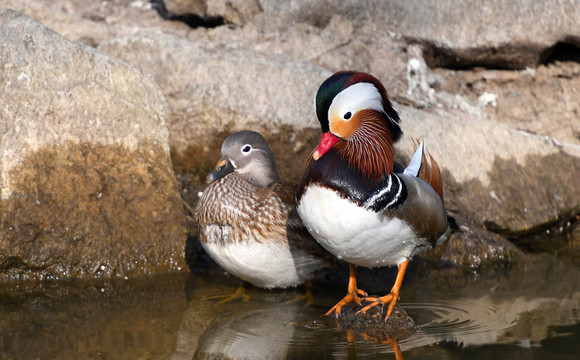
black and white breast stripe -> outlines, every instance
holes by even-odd
[[[338,155],[334,149],[330,149],[323,157],[316,161],[311,161],[306,172],[311,174],[307,182],[302,182],[298,188],[296,195],[297,203],[300,203],[301,197],[308,186],[312,185],[326,187],[334,190],[343,197],[370,211],[380,212],[387,209],[392,209],[400,205],[407,197],[407,190],[405,185],[400,176],[394,172],[379,179],[369,179],[364,177],[360,171],[351,167],[346,159]],[[396,171],[403,171],[401,167],[396,165]]]
[[[394,208],[401,204],[407,198],[407,190],[404,184],[399,177],[395,173],[391,173],[388,177],[385,186],[377,189],[371,193],[368,199],[364,203],[365,207],[376,212]]]

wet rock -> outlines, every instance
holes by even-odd
[[[413,320],[402,307],[396,304],[390,317],[385,321],[387,307],[376,306],[370,309],[365,313],[357,313],[363,306],[351,307],[344,307],[341,315],[337,320],[338,324],[345,329],[353,330],[355,334],[365,340],[384,341],[391,339],[400,340],[410,336],[419,329]],[[337,321],[329,317],[324,317],[326,322]]]
[[[459,231],[454,232],[447,241],[446,245],[442,246],[442,253],[439,259],[440,263],[458,266],[466,266],[472,268],[477,268],[485,266],[506,266],[513,262],[517,262],[525,259],[525,255],[517,246],[500,236],[473,225],[466,226],[464,224]]]
[[[0,122],[1,134],[0,182],[1,190],[0,247],[0,279],[92,277],[125,276],[177,270],[184,267],[183,248],[185,241],[184,217],[170,160],[163,95],[151,77],[85,46],[70,41],[31,19],[15,11],[0,11],[1,57]]]

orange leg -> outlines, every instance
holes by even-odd
[[[347,295],[324,315],[327,316],[334,312],[336,317],[340,316],[342,307],[345,305],[361,305],[361,297],[358,295],[365,297],[367,296],[367,293],[357,288],[356,273],[356,266],[353,264],[349,264],[350,271],[348,288]]]
[[[386,340],[382,341],[380,341],[380,343],[385,344],[387,344],[391,349],[395,355],[395,359],[398,360],[404,360],[403,354],[400,348],[398,341],[392,338],[388,335],[386,335]],[[368,341],[379,342],[378,338],[369,336],[368,334],[364,333],[362,333],[362,337],[366,340]]]
[[[402,263],[398,265],[398,271],[395,282],[392,288],[390,293],[384,296],[376,298],[365,298],[369,301],[372,301],[372,303],[366,306],[359,311],[360,312],[364,313],[371,308],[379,304],[384,305],[389,302],[385,322],[390,316],[399,296],[399,292],[407,266],[409,262],[409,259],[407,259]]]

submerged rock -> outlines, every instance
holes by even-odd
[[[343,312],[338,319],[339,326],[347,329],[354,330],[356,335],[362,337],[366,340],[381,341],[386,341],[390,339],[400,340],[410,336],[419,329],[413,320],[402,307],[397,304],[394,307],[390,317],[385,321],[387,307],[376,306],[371,308],[365,313],[357,313],[363,306],[343,308]]]
[[[185,220],[170,159],[163,96],[152,78],[91,48],[70,41],[31,19],[16,12],[8,10],[0,12],[1,62],[0,77],[4,79],[0,85],[0,183],[1,197],[0,238],[0,279],[82,278],[124,276],[177,270],[184,267]]]

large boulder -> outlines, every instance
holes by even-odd
[[[57,0],[1,0],[0,9],[7,8],[18,11],[36,20],[70,40],[80,42],[90,46],[95,47],[101,43],[122,34],[132,34],[136,32],[159,32],[174,33],[184,37],[191,30],[185,23],[174,21],[165,21],[152,6],[152,2],[127,0],[111,1]]]
[[[164,0],[168,10],[177,15],[195,14],[202,19],[223,19],[224,26],[188,29],[173,21],[152,20],[155,11],[142,3],[128,0],[87,5],[81,0],[30,0],[26,2],[8,0],[10,5],[19,7],[55,28],[153,75],[167,101],[169,134],[173,163],[190,202],[196,201],[195,192],[203,187],[205,174],[216,161],[221,141],[232,131],[247,127],[262,131],[273,147],[283,178],[296,182],[302,174],[304,161],[318,139],[320,131],[312,110],[312,99],[318,85],[329,73],[346,68],[370,72],[383,81],[402,116],[407,137],[397,148],[403,162],[408,160],[411,150],[410,137],[422,137],[443,168],[447,208],[478,224],[509,237],[542,231],[561,220],[573,219],[579,210],[577,179],[580,154],[577,90],[580,86],[578,6],[554,0],[538,3],[493,1],[489,3],[441,1],[430,3],[419,1],[298,0],[289,2],[244,0]]]
[[[208,47],[173,36],[161,35],[137,35],[115,39],[100,45],[99,50],[111,56],[116,57],[154,76],[168,100],[170,137],[172,147],[179,152],[191,145],[208,145],[208,136],[225,129],[233,131],[249,127],[258,127],[275,132],[286,126],[301,128],[318,126],[313,114],[312,99],[319,83],[330,75],[329,71],[315,66],[305,61],[298,61],[283,55],[272,55],[250,50],[220,49]]]
[[[396,32],[410,41],[425,44],[429,65],[436,66],[466,67],[480,65],[502,68],[523,68],[537,65],[549,56],[558,42],[565,42],[580,46],[580,24],[577,20],[580,16],[580,8],[573,2],[564,2],[556,0],[536,2],[494,0],[482,3],[475,0],[458,2],[450,0],[432,2],[421,0],[378,1],[374,0],[359,1],[355,0],[304,0],[288,1],[264,0],[257,7],[255,0],[219,1],[197,0],[165,0],[167,7],[181,14],[189,12],[203,17],[218,16],[231,23],[251,23],[266,31],[276,31],[283,32],[293,27],[295,23],[306,23],[325,28],[333,15],[341,15],[360,24],[373,24],[375,39],[387,36],[389,32]]]
[[[571,218],[580,211],[580,189],[577,185],[577,180],[580,176],[580,157],[573,153],[569,153],[548,138],[527,133],[479,116],[441,109],[420,110],[400,105],[399,110],[402,120],[402,127],[406,135],[398,146],[399,151],[409,159],[412,151],[411,138],[423,139],[427,150],[435,157],[443,172],[445,204],[447,208],[490,230],[512,237],[539,231],[563,219]]]
[[[209,170],[217,161],[222,140],[228,134],[238,130],[251,128],[261,131],[271,140],[274,151],[279,156],[281,173],[297,182],[303,171],[304,162],[318,136],[318,123],[313,115],[313,98],[319,84],[332,73],[305,61],[298,61],[283,55],[267,54],[251,50],[220,49],[201,43],[195,43],[169,35],[135,35],[111,40],[99,46],[99,50],[111,56],[119,58],[144,71],[153,74],[168,101],[168,116],[169,136],[174,158],[178,157],[189,164],[189,170],[199,174],[198,178],[202,181]]]
[[[72,42],[33,20],[14,11],[0,11],[0,79],[0,179],[1,201],[0,234],[0,279],[18,278],[107,277],[173,271],[184,267],[183,247],[185,242],[184,217],[170,158],[163,96],[153,78],[81,44]]]
[[[281,169],[293,169],[292,180],[299,181],[305,154],[293,150],[291,140],[285,149],[274,135],[280,132],[300,135],[301,148],[306,153],[315,146],[319,126],[312,109],[312,100],[318,85],[331,73],[308,63],[279,55],[268,55],[255,50],[239,50],[216,47],[203,42],[195,43],[171,36],[147,36],[137,35],[113,40],[100,45],[100,50],[154,75],[168,100],[170,111],[169,122],[171,143],[175,153],[186,153],[198,159],[206,158],[209,165],[217,159],[218,148],[211,146],[212,142],[219,144],[224,132],[250,128],[263,132],[283,159]],[[407,135],[398,148],[403,162],[410,157],[412,149],[410,138],[422,138],[440,164],[445,178],[447,207],[472,221],[508,236],[520,235],[554,223],[562,218],[577,213],[580,202],[580,188],[571,185],[580,174],[580,158],[562,151],[558,145],[542,137],[522,132],[479,115],[432,107],[423,109],[395,104],[401,114],[403,129]],[[187,151],[192,145],[197,151]]]

